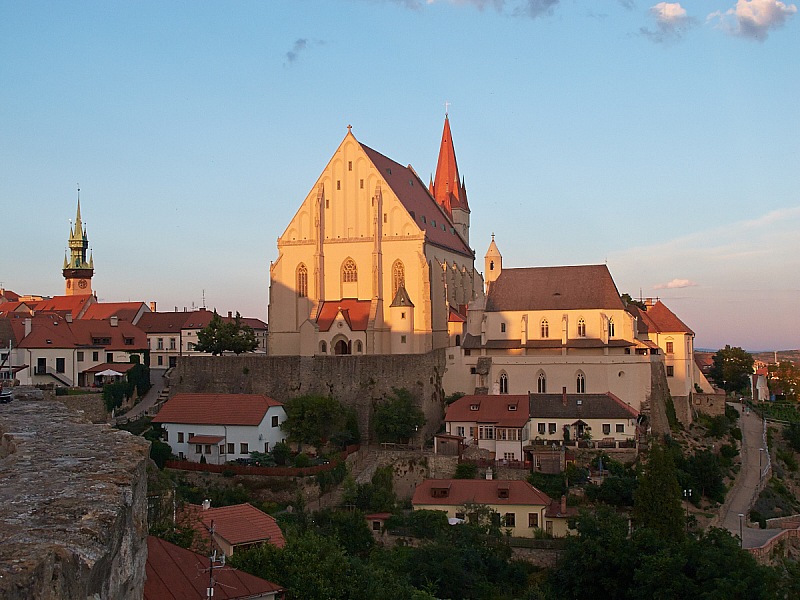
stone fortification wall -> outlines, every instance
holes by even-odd
[[[200,393],[247,393],[264,394],[281,401],[308,394],[319,394],[332,397],[357,410],[362,440],[366,442],[372,437],[370,423],[374,408],[394,388],[407,388],[416,399],[427,418],[424,434],[427,438],[437,431],[444,412],[441,380],[445,369],[445,350],[437,350],[430,353],[418,355],[316,356],[312,357],[248,355],[215,357],[183,356],[169,379],[171,395],[179,392]]]
[[[142,439],[104,425],[93,425],[58,402],[16,400],[0,407],[0,579],[0,597],[6,600],[40,600],[106,598],[140,600],[143,595],[147,550],[146,477],[149,443]]]
[[[650,418],[651,433],[659,437],[670,433],[669,421],[667,415],[667,403],[671,399],[664,364],[660,362],[651,362],[651,391],[649,399]]]
[[[704,413],[710,416],[717,416],[725,414],[726,398],[725,394],[705,394],[695,393],[693,396],[693,407],[695,411]]]

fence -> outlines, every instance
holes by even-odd
[[[531,470],[532,466],[531,461],[501,460],[479,459],[469,459],[463,458],[458,461],[474,464],[480,468],[485,468],[490,467],[494,469],[501,467],[507,468]]]
[[[239,475],[282,476],[287,477],[308,476],[331,470],[350,455],[358,451],[359,444],[349,446],[343,451],[334,456],[328,463],[306,467],[266,467],[243,465],[232,463],[227,463],[219,465],[198,463],[184,460],[168,460],[165,464],[166,468],[179,470],[218,473],[232,473]]]

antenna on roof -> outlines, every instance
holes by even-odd
[[[203,288],[202,293],[202,308],[206,309],[205,295],[205,291]]]

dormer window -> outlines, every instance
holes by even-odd
[[[509,488],[507,487],[499,487],[498,490],[498,498],[501,499],[508,499],[509,497]]]
[[[470,410],[473,411],[478,411],[480,407],[480,405],[478,404],[471,404],[470,406]]]
[[[449,488],[431,488],[431,498],[447,498],[449,494]]]
[[[515,404],[509,404],[508,406],[508,410],[511,411],[516,411],[517,409],[517,405]]]

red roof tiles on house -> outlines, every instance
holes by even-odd
[[[453,479],[426,479],[416,487],[412,500],[412,505],[463,505],[469,503],[491,505],[538,505],[549,506],[552,501],[548,495],[534,487],[526,481],[512,480],[475,480]],[[433,489],[447,489],[446,497],[434,497]],[[507,494],[500,494],[501,489],[508,490]]]
[[[270,407],[277,406],[282,406],[282,403],[264,395],[244,394],[196,394],[182,393],[177,394],[167,401],[152,422],[159,423],[236,425],[251,425],[255,426],[261,423]]]
[[[142,302],[97,302],[90,305],[81,317],[81,319],[101,320],[106,320],[115,315],[119,319],[133,323],[140,311],[147,310],[146,305]]]
[[[95,297],[89,293],[84,295],[60,296],[55,296],[51,298],[33,302],[26,302],[38,313],[51,313],[70,314],[75,319],[80,318],[90,305],[96,301]]]
[[[201,599],[205,598],[209,580],[206,570],[209,566],[209,558],[149,535],[147,540],[148,552],[143,600],[174,600]],[[218,583],[214,590],[214,600],[233,600],[257,597],[272,592],[279,592],[284,589],[276,584],[230,567],[226,567],[214,571],[214,578]]]
[[[462,422],[493,423],[502,427],[514,427],[519,428],[524,427],[529,418],[528,409],[528,395],[502,395],[470,395],[461,397],[447,407],[445,421],[450,422]],[[510,411],[509,407],[514,407]]]
[[[452,216],[452,209],[459,208],[469,212],[465,188],[459,174],[449,121],[446,115],[436,170],[435,178],[431,186],[431,193],[437,203],[443,207],[448,214]]]
[[[668,308],[659,300],[654,306],[647,308],[647,315],[661,333],[686,333],[694,336],[694,332],[684,323]]]
[[[540,267],[512,269],[503,269],[496,281],[492,282],[489,287],[485,309],[490,312],[505,311],[601,309],[623,310],[624,306],[608,269],[605,265],[583,265],[575,266]]]
[[[279,548],[283,548],[286,542],[281,530],[273,517],[247,503],[215,508],[209,508],[204,510],[200,506],[196,516],[202,524],[203,531],[208,532],[213,520],[215,533],[217,535],[233,546],[263,542],[268,542]]]
[[[323,302],[319,310],[317,318],[317,323],[320,331],[328,331],[340,312],[352,331],[366,331],[369,322],[369,318],[371,307],[371,301],[367,300],[345,299],[341,299],[343,300]]]

